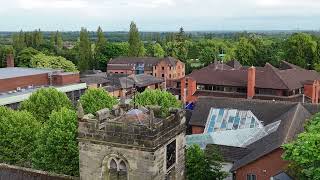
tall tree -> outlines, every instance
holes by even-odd
[[[95,45],[95,54],[96,68],[101,69],[100,63],[101,64],[106,63],[107,65],[107,58],[105,53],[105,49],[107,44],[107,39],[106,39],[103,31],[99,25],[97,32],[97,41]]]
[[[134,57],[140,57],[145,55],[145,51],[143,43],[140,38],[139,32],[137,27],[135,23],[133,22],[132,21],[130,25],[129,38],[129,54],[127,55]]]
[[[92,57],[91,44],[89,39],[88,32],[85,28],[82,28],[80,32],[79,52],[79,56],[78,69],[82,72],[87,71],[85,70],[91,69],[93,65],[92,64]]]
[[[256,47],[250,42],[248,38],[243,38],[245,37],[241,38],[237,46],[235,51],[236,57],[239,61],[241,64],[246,65],[250,65],[248,66],[255,65],[255,60]]]

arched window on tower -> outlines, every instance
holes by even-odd
[[[119,158],[114,159],[113,157],[110,161],[108,171],[108,180],[127,180],[128,178],[128,170],[127,166],[125,162]]]

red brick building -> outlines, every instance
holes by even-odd
[[[309,102],[318,103],[319,99],[319,86],[320,74],[315,71],[306,70],[292,64],[283,61],[279,69],[268,63],[263,67],[245,67],[236,61],[231,61],[226,63],[215,62],[212,64],[199,70],[194,71],[181,80],[181,90],[180,88],[181,99],[185,102],[194,102],[200,96],[226,97],[271,100],[288,101],[301,102]]]
[[[149,57],[140,57],[142,58],[134,57],[121,57],[119,58],[111,59],[107,66],[107,73],[126,74],[130,75],[131,74],[145,74],[152,75],[155,77],[165,79],[167,87],[171,87],[175,81],[179,80],[185,76],[185,66],[183,62],[172,57],[159,58]]]
[[[288,163],[282,159],[283,149],[282,151],[281,146],[295,139],[299,133],[303,132],[303,128],[305,123],[311,116],[320,111],[320,106],[315,104],[281,101],[273,101],[261,100],[234,98],[199,97],[195,105],[189,124],[192,128],[192,133],[195,134],[209,133],[210,125],[212,121],[220,126],[214,125],[213,136],[213,144],[219,145],[222,154],[227,163],[231,164],[228,169],[235,179],[240,180],[249,180],[253,179],[260,180],[268,180],[273,177],[284,176],[290,177],[285,174]],[[254,117],[261,123],[257,128],[260,128],[258,133],[254,130],[245,129],[247,117],[250,119]],[[213,110],[219,110],[219,116],[214,116]],[[249,131],[249,138],[244,134]],[[202,142],[209,143],[205,138]],[[219,136],[224,133],[224,137]],[[249,129],[254,127],[250,125]],[[235,126],[236,123],[240,126]],[[234,133],[238,130],[239,133]],[[240,119],[237,119],[239,115]]]
[[[75,102],[79,99],[80,95],[83,94],[86,87],[86,83],[80,83],[79,73],[64,72],[61,70],[46,69],[30,68],[9,67],[5,68],[0,68],[0,105],[5,105],[16,109],[20,102],[28,98],[32,92],[39,88],[44,87],[54,87],[63,92],[65,92],[72,101]],[[12,62],[8,64],[13,64]]]

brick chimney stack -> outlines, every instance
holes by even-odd
[[[8,54],[6,58],[6,63],[7,67],[14,67],[14,58],[13,54]]]
[[[248,99],[252,99],[255,95],[255,91],[256,75],[256,71],[255,66],[254,68],[253,66],[248,69],[248,74],[247,89],[247,97]]]

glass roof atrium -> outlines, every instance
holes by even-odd
[[[210,133],[227,130],[233,130],[250,128],[263,127],[261,123],[254,115],[251,111],[248,111],[233,109],[211,108],[210,111],[205,128],[205,133]]]
[[[201,148],[205,148],[207,144],[216,144],[221,145],[241,147],[245,147],[250,144],[276,131],[280,125],[281,121],[277,121],[268,125],[264,126],[250,110],[246,110],[215,108],[211,108],[208,116],[206,126],[203,134],[198,134],[190,135],[186,136],[187,147],[193,144],[198,144]]]

